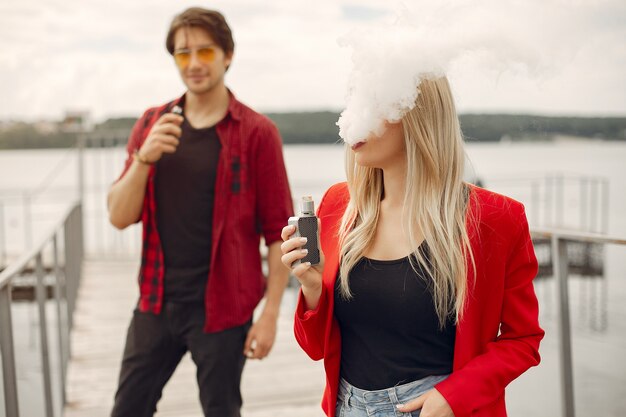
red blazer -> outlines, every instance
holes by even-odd
[[[532,283],[537,271],[537,263],[532,244],[523,205],[507,197],[476,187],[472,187],[467,226],[476,265],[476,280],[473,286],[473,269],[469,261],[470,279],[465,313],[457,326],[454,353],[453,372],[447,379],[436,385],[436,389],[445,397],[456,417],[506,417],[504,390],[507,385],[530,367],[539,364],[538,346],[544,334],[538,323],[538,304]],[[335,417],[336,399],[338,390],[341,348],[340,330],[333,313],[334,303],[334,287],[339,265],[339,249],[337,233],[349,199],[347,183],[339,183],[328,190],[319,205],[318,215],[321,221],[320,241],[325,257],[322,293],[317,309],[308,311],[301,293],[297,307],[294,325],[296,339],[304,351],[314,360],[324,359],[327,383],[321,405],[328,417]]]

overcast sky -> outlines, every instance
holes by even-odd
[[[162,103],[181,94],[184,89],[171,58],[164,49],[164,38],[171,18],[186,7],[198,5],[222,10],[233,30],[236,44],[234,62],[227,76],[226,83],[242,101],[261,111],[340,110],[345,107],[346,87],[351,65],[351,50],[339,46],[338,39],[353,30],[395,21],[406,16],[434,24],[470,15],[473,21],[465,27],[461,20],[455,20],[456,37],[473,36],[484,28],[492,28],[494,42],[499,42],[491,56],[469,55],[459,60],[449,74],[459,110],[463,112],[519,112],[554,115],[626,115],[626,0],[511,0],[510,12],[502,8],[503,1],[410,1],[410,10],[386,0],[266,0],[262,1],[218,0],[210,2],[158,0],[118,0],[96,1],[62,0],[1,0],[0,5],[0,93],[0,120],[21,119],[60,118],[68,110],[89,110],[96,121],[113,116],[136,116],[149,106]],[[528,64],[511,64],[501,57],[511,51],[522,52],[531,58]]]

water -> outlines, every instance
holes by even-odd
[[[571,292],[577,410],[579,415],[621,416],[626,414],[626,364],[623,359],[626,351],[626,247],[608,247],[605,252],[605,281],[571,278]],[[606,212],[606,229],[610,235],[626,237],[626,143],[590,141],[561,141],[553,143],[468,144],[467,152],[474,169],[488,188],[514,197],[526,204],[531,226],[541,226],[547,219],[536,207],[546,202],[533,197],[531,183],[545,184],[545,177],[555,173],[608,179],[608,208]],[[77,154],[75,150],[0,150],[0,263],[19,254],[28,243],[36,241],[77,194]],[[541,322],[548,332],[541,349],[544,362],[511,385],[507,395],[511,417],[557,415],[559,411],[558,348],[556,328],[555,286],[552,281],[544,280],[536,284],[541,306]],[[106,190],[121,170],[125,154],[123,149],[86,150],[85,163],[85,188],[86,240],[90,253],[105,252],[134,257],[138,257],[139,241],[137,228],[121,233],[106,223]],[[343,147],[334,145],[294,145],[285,147],[285,158],[294,198],[311,194],[317,202],[329,186],[344,179],[343,162]],[[37,320],[30,307],[17,307],[14,324],[21,361],[19,374],[22,400],[28,398],[29,410],[41,409],[42,394],[39,385],[37,340],[31,336]],[[564,194],[562,215],[548,220],[573,227],[580,218],[580,185],[574,182]],[[599,329],[596,324],[605,313],[607,329]],[[593,203],[601,203],[601,197],[590,192],[587,197]],[[24,226],[30,216],[33,229],[27,234]],[[602,217],[600,209],[588,213],[592,217]],[[606,300],[602,301],[602,291],[606,291]],[[27,190],[39,190],[30,196]]]
[[[539,203],[532,200],[530,185],[533,179],[543,185],[546,176],[556,173],[606,178],[609,182],[607,223],[606,231],[614,235],[626,235],[626,156],[626,143],[591,141],[563,141],[555,143],[522,143],[500,144],[486,143],[468,144],[467,151],[472,168],[489,189],[513,196],[526,204],[531,225],[543,226],[546,219],[534,212]],[[78,197],[77,168],[78,153],[74,150],[0,150],[0,264],[4,252],[15,256],[47,230],[55,215],[62,212],[69,200]],[[124,238],[106,223],[106,192],[121,170],[125,154],[123,148],[99,150],[87,149],[85,159],[85,173],[87,246],[95,251],[110,252],[116,248],[121,252],[135,252],[139,244],[136,238]],[[285,147],[285,160],[294,198],[311,193],[317,202],[329,186],[344,179],[343,148],[337,145],[291,145]],[[578,183],[571,183],[563,201],[564,209],[555,217],[573,215],[577,205]],[[578,219],[571,219],[574,228]],[[31,218],[32,230],[27,227]],[[595,199],[590,191],[588,198]]]

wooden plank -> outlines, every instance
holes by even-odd
[[[116,387],[127,328],[138,293],[135,276],[139,265],[135,262],[91,260],[84,263],[82,281],[75,314],[75,325],[72,335],[73,356],[68,370],[67,405],[65,409],[65,417],[105,417],[109,416]],[[292,319],[295,297],[293,293],[286,292],[278,324],[277,340],[271,355],[262,361],[248,361],[243,375],[242,390],[244,400],[243,415],[250,417],[322,417],[323,413],[319,405],[323,391],[324,375],[322,364],[310,360],[297,345],[293,336]],[[157,417],[168,417],[201,416],[195,373],[195,366],[187,353],[165,389],[158,407]]]

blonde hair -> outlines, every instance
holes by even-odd
[[[422,80],[414,108],[405,114],[401,121],[404,133],[407,163],[407,178],[404,196],[403,223],[415,255],[409,257],[412,267],[417,270],[416,260],[424,269],[430,281],[434,304],[441,329],[445,326],[447,319],[453,317],[457,321],[462,314],[467,292],[468,259],[475,265],[466,226],[467,207],[471,196],[469,187],[463,180],[465,154],[460,126],[449,84],[445,77]],[[340,229],[341,254],[340,275],[340,292],[344,298],[352,298],[349,283],[349,272],[363,256],[375,235],[384,190],[382,169],[356,165],[353,152],[346,148],[346,170],[348,186],[351,198],[343,217]],[[426,260],[420,248],[417,231],[421,232],[429,254]]]

